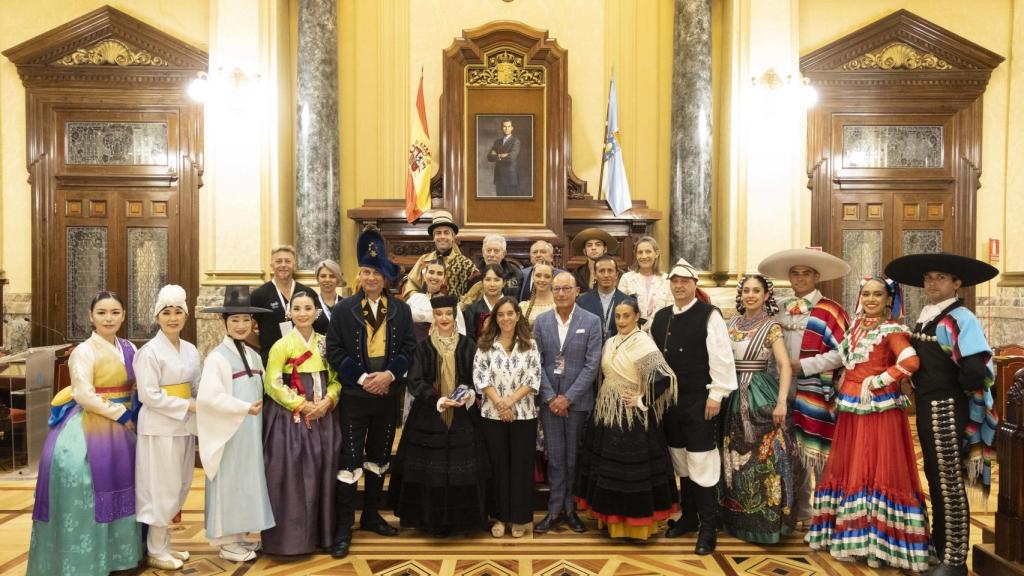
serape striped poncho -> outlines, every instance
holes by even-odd
[[[840,369],[815,376],[798,376],[793,419],[796,430],[796,437],[801,449],[801,459],[807,468],[820,475],[830,450],[835,425],[834,384],[841,373]],[[842,341],[850,323],[848,314],[837,302],[823,297],[810,311],[800,350],[800,359],[809,358],[837,349]]]

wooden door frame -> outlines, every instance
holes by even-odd
[[[832,193],[835,188],[850,190],[885,187],[907,191],[933,189],[938,185],[953,185],[954,233],[953,252],[970,257],[976,257],[976,194],[980,186],[982,137],[982,100],[992,71],[1003,61],[1003,57],[905,10],[900,10],[802,57],[800,63],[801,72],[819,92],[819,103],[808,112],[807,124],[808,136],[808,187],[811,191],[811,242],[834,254],[838,248],[831,241]],[[943,114],[952,116],[951,174],[872,177],[840,177],[835,167],[835,152],[832,148],[833,116],[839,114],[894,115]],[[965,293],[969,305],[973,304],[973,289]],[[834,295],[837,283],[833,282],[825,289]]]
[[[178,219],[179,243],[168,248],[178,251],[177,258],[182,264],[177,282],[183,285],[193,299],[198,295],[198,190],[202,186],[203,160],[203,107],[186,96],[187,84],[208,67],[208,54],[107,5],[2,52],[16,65],[26,91],[26,161],[33,198],[32,219],[32,345],[52,344],[61,341],[49,328],[59,324],[49,300],[64,290],[53,273],[50,255],[54,248],[56,228],[56,186],[125,187],[166,185],[176,180],[179,190]],[[179,167],[173,172],[101,170],[83,173],[59,172],[57,151],[52,142],[56,108],[103,110],[175,110],[179,117],[179,158],[170,164]],[[190,321],[186,337],[195,337],[195,323]],[[116,53],[117,60],[106,57]]]

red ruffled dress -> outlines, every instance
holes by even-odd
[[[836,351],[801,361],[806,374],[846,366],[846,373],[837,391],[836,404],[839,413],[831,451],[814,494],[812,525],[809,532],[809,544],[814,549],[828,549],[837,559],[865,559],[872,568],[883,564],[921,572],[928,568],[929,538],[925,497],[922,492],[906,411],[909,401],[900,391],[900,382],[918,369],[919,361],[910,343],[908,328],[890,320],[871,326],[859,318]]]

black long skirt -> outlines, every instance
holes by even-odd
[[[607,425],[590,420],[587,425],[578,457],[574,496],[579,510],[589,510],[602,526],[607,525],[611,536],[645,539],[659,530],[659,524],[678,509],[678,491],[667,445],[663,432],[655,425],[653,415],[647,429],[635,420],[631,428]]]
[[[446,427],[436,407],[418,399],[413,402],[409,417],[406,422],[392,468],[392,476],[389,489],[389,500],[402,527],[412,527],[432,533],[455,532],[477,532],[486,526],[486,484],[490,474],[489,463],[479,427],[479,415],[475,406],[468,410],[454,407],[451,428]]]

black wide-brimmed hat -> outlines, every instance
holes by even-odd
[[[388,280],[394,280],[399,276],[400,267],[388,259],[385,240],[378,231],[372,228],[368,228],[362,232],[357,241],[357,252],[358,266],[371,268],[377,270]]]
[[[999,270],[989,264],[976,259],[959,255],[942,252],[937,253],[905,255],[890,262],[885,268],[885,275],[903,284],[918,287],[924,287],[924,277],[929,272],[941,272],[953,275],[961,281],[961,287],[968,287],[990,280],[999,274]]]
[[[249,286],[243,285],[230,285],[225,287],[225,294],[224,305],[219,307],[210,307],[203,310],[204,313],[217,313],[229,315],[238,314],[247,314],[270,313],[273,311],[265,308],[250,306],[250,290]]]
[[[448,211],[442,210],[436,210],[432,212],[432,221],[428,228],[428,235],[432,237],[434,229],[440,226],[445,226],[451,228],[456,235],[459,233],[459,227],[454,221],[452,214]]]

